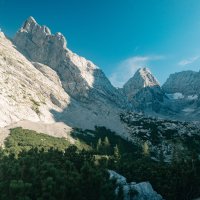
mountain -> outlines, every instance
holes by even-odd
[[[183,71],[181,72],[175,73],[170,75],[166,82],[163,84],[162,88],[170,100],[170,102],[171,108],[175,111],[176,119],[198,121],[200,116],[200,72],[188,71]]]
[[[61,33],[52,34],[48,27],[39,25],[33,17],[29,17],[16,34],[12,41],[6,38],[1,31],[1,61],[0,70],[8,75],[2,77],[1,81],[2,93],[1,104],[3,108],[1,111],[0,125],[3,126],[23,120],[48,123],[63,122],[72,127],[77,127],[85,129],[92,129],[96,126],[104,126],[124,135],[128,135],[126,125],[120,121],[120,113],[125,110],[134,111],[141,111],[147,114],[159,116],[166,118],[183,119],[187,119],[188,114],[192,114],[192,120],[196,120],[200,112],[195,110],[200,105],[199,94],[199,72],[193,72],[191,71],[178,73],[169,77],[165,84],[161,87],[156,79],[148,68],[140,68],[126,84],[120,90],[115,88],[110,82],[101,69],[91,62],[82,57],[77,55],[67,48],[67,41]],[[4,67],[9,65],[9,68]]]
[[[165,95],[160,86],[157,80],[153,75],[148,68],[141,68],[136,71],[136,72],[133,77],[128,80],[124,85],[122,90],[127,97],[129,101],[133,106],[136,110],[146,112],[152,111],[155,112],[159,112],[161,107],[161,105],[164,100]]]
[[[0,126],[5,126],[23,120],[48,123],[63,122],[70,126],[86,129],[94,129],[95,126],[105,126],[117,132],[126,133],[124,125],[120,122],[119,114],[124,106],[126,106],[126,100],[120,92],[114,87],[111,84],[102,71],[90,61],[75,54],[66,47],[66,40],[61,33],[51,34],[50,29],[45,26],[40,26],[33,17],[29,17],[17,33],[11,42],[1,31],[0,38],[0,64],[1,76],[0,80],[1,84],[1,108]]]
[[[45,122],[53,122],[53,117],[49,111],[49,109],[54,109],[59,112],[63,108],[70,103],[70,98],[68,94],[64,91],[58,77],[57,73],[47,66],[41,65],[40,67],[46,71],[46,75],[37,70],[35,66],[20,53],[16,49],[12,43],[12,42],[8,40],[2,32],[0,34],[0,75],[1,73],[0,82],[1,91],[0,98],[0,107],[1,105],[0,114],[0,126],[4,126],[20,120],[25,119],[33,121],[37,121],[41,120]]]
[[[119,196],[124,193],[127,198],[142,199],[161,199],[148,182],[139,183],[145,180],[149,180],[159,193],[168,199],[183,199],[187,196],[190,200],[199,195],[199,157],[200,153],[199,144],[200,138],[199,134],[200,130],[198,123],[190,122],[183,122],[170,119],[193,120],[199,120],[200,115],[199,84],[199,72],[183,72],[171,75],[162,88],[148,68],[141,68],[135,74],[121,89],[116,89],[110,82],[101,69],[91,62],[71,51],[67,46],[67,41],[61,33],[52,34],[48,27],[39,25],[34,18],[29,17],[11,41],[0,31],[0,144],[5,148],[0,152],[1,160],[5,159],[8,166],[0,165],[5,172],[1,184],[5,189],[2,195],[4,199],[8,192],[13,197],[18,192],[19,199],[24,190],[30,189],[32,195],[44,193],[44,182],[48,189],[45,195],[53,195],[49,190],[59,196],[64,192],[74,192],[82,196],[82,194],[73,189],[68,191],[69,187],[84,190],[80,192],[90,191],[85,195],[94,194],[101,197],[96,191],[101,188],[110,191],[104,187],[106,182],[110,188],[109,176],[104,172],[109,168],[114,170],[126,177],[128,181],[137,180],[138,184],[126,182],[113,188],[113,194],[117,192]],[[61,175],[69,168],[73,171],[68,183],[64,178],[62,183],[67,183],[60,193],[48,184],[60,185]],[[30,169],[26,174],[30,179],[24,180],[24,164],[27,164]],[[41,161],[45,171],[48,167],[48,173],[41,177]],[[93,176],[97,169],[103,170],[101,175],[98,171],[97,175]],[[61,167],[64,159],[66,161],[63,170]],[[74,170],[81,173],[76,177]],[[24,163],[27,157],[32,161]],[[40,164],[34,161],[37,156]],[[94,185],[98,186],[95,190],[91,189]],[[54,183],[54,174],[58,180]],[[54,151],[58,146],[61,151]],[[39,187],[34,187],[40,180]],[[102,182],[103,187],[99,186],[98,182]],[[103,178],[103,182],[99,181],[99,177]],[[11,169],[13,177],[9,176]],[[52,161],[48,161],[52,155]],[[38,176],[32,176],[33,172]],[[32,148],[38,148],[42,151],[37,150]],[[61,164],[57,164],[58,159]],[[6,177],[10,177],[9,182]],[[98,199],[93,197],[88,199]],[[36,193],[34,188],[38,189]],[[73,167],[77,165],[77,169]],[[19,183],[20,187],[16,187]]]
[[[199,86],[199,72],[194,72],[190,71],[178,73],[171,75],[162,88],[148,68],[140,68],[134,75],[124,86],[121,90],[116,89],[110,82],[102,71],[96,65],[82,57],[79,56],[67,48],[67,42],[64,36],[60,33],[52,34],[49,28],[45,26],[40,26],[32,16],[26,20],[11,42],[1,31],[0,36],[0,45],[1,95],[0,127],[12,124],[25,124],[28,129],[27,123],[33,128],[32,122],[52,124],[53,123],[62,122],[71,127],[75,127],[85,129],[94,129],[95,126],[104,126],[120,134],[122,137],[129,138],[132,133],[127,127],[127,123],[120,119],[120,113],[130,111],[141,111],[145,114],[165,118],[194,120],[198,119],[200,113],[198,108],[200,104],[198,92]],[[27,120],[31,122],[21,122]]]
[[[159,84],[155,77],[152,74],[148,68],[141,68],[137,70],[133,77],[128,80],[127,83],[124,84],[123,88],[124,92],[127,96],[130,101],[138,91],[146,87],[150,87],[159,86]]]
[[[169,94],[180,93],[185,96],[187,96],[190,98],[192,98],[192,96],[200,94],[200,72],[190,71],[183,71],[181,72],[175,73],[170,75],[166,82],[163,84],[162,88],[165,92]]]
[[[112,86],[110,82],[102,71],[90,61],[89,61],[84,58],[79,56],[71,51],[67,47],[67,42],[65,38],[61,33],[51,34],[50,29],[45,26],[41,26],[37,23],[33,17],[28,18],[24,24],[14,37],[14,43],[17,47],[19,51],[23,53],[26,57],[32,61],[44,64],[50,67],[56,71],[60,78],[63,87],[68,94],[75,99],[79,101],[85,102],[92,101],[96,99],[105,101],[106,100],[120,107],[123,103],[123,99],[120,95],[116,88]]]
[[[129,79],[122,89],[123,92],[134,109],[136,111],[142,112],[148,115],[160,117],[164,118],[191,121],[198,121],[200,116],[200,72],[189,71],[185,71],[173,74],[172,73],[162,87],[159,84],[157,80],[150,71],[149,69],[145,68],[140,68],[134,75],[131,79]]]

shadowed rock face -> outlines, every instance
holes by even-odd
[[[119,107],[124,104],[124,98],[118,91],[115,87],[113,87],[102,71],[90,61],[89,61],[84,58],[77,55],[71,51],[66,47],[67,43],[65,37],[61,33],[51,34],[51,31],[45,26],[40,26],[31,16],[24,24],[20,30],[15,34],[14,42],[19,50],[27,57],[32,61],[41,63],[47,65],[56,71],[58,74],[65,90],[70,96],[80,101],[87,102],[96,99],[101,100],[101,97],[103,97],[104,101],[106,100],[113,104],[117,104]]]
[[[200,94],[200,72],[188,71],[182,71],[184,72],[180,72],[172,74],[171,74],[167,80],[163,85],[162,88],[165,92],[170,94],[177,93],[181,93],[184,95],[193,95]]]

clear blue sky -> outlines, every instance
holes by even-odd
[[[200,0],[55,0],[0,0],[0,26],[7,35],[12,37],[27,17],[33,16],[39,24],[45,24],[54,32],[61,32],[66,36],[68,43],[68,47],[75,52],[91,60],[102,69],[115,85],[120,86],[131,76],[138,67],[146,66],[150,68],[159,81],[163,83],[170,73],[189,69],[199,71],[200,67]]]

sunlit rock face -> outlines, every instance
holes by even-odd
[[[59,82],[59,78],[56,72],[47,66],[43,65],[42,68],[48,76],[36,69],[34,65],[28,60],[19,52],[15,48],[11,41],[6,38],[4,34],[0,31],[0,109],[0,126],[4,126],[14,122],[19,121],[25,119],[33,121],[53,122],[54,118],[49,109],[54,109],[59,112],[63,108],[70,103],[70,97],[64,90]],[[51,99],[52,95],[56,98],[59,103],[59,106],[54,103]],[[51,78],[47,77],[51,75]]]
[[[119,114],[122,108],[126,106],[126,101],[122,94],[115,88],[111,84],[102,71],[91,62],[71,52],[66,46],[66,40],[62,34],[58,33],[53,35],[47,27],[38,25],[31,16],[17,33],[13,41],[6,38],[2,32],[0,32],[0,84],[1,82],[0,104],[1,108],[0,113],[0,126],[5,126],[23,120],[48,123],[63,122],[72,127],[76,127],[84,129],[94,129],[95,126],[104,126],[122,135],[127,133],[123,123],[120,120]]]
[[[67,43],[65,37],[61,33],[51,34],[51,31],[45,26],[40,26],[31,16],[24,24],[14,37],[14,42],[19,50],[27,57],[32,61],[41,63],[47,65],[53,69],[57,72],[61,80],[63,86],[67,93],[72,96],[72,97],[81,101],[93,100],[96,97],[102,96],[106,100],[112,101],[113,104],[121,105],[124,100],[116,88],[114,88],[101,70],[95,65],[90,61],[89,61],[84,58],[79,56],[71,51],[66,47]]]
[[[2,90],[0,94],[2,96],[0,101],[2,108],[0,118],[0,127],[23,119],[33,121],[54,122],[61,121],[73,127],[77,127],[85,129],[91,129],[96,126],[104,126],[124,135],[127,131],[125,126],[120,120],[119,114],[123,111],[141,111],[148,114],[156,115],[167,117],[181,118],[190,115],[190,119],[195,119],[199,117],[199,113],[197,108],[200,105],[199,94],[194,92],[199,90],[199,72],[190,72],[186,75],[181,75],[182,78],[176,78],[176,83],[173,82],[175,78],[171,81],[169,81],[161,88],[158,82],[149,69],[145,68],[139,69],[131,79],[126,83],[122,89],[115,89],[103,72],[96,65],[82,57],[74,53],[67,48],[67,42],[64,36],[60,33],[52,34],[49,28],[39,25],[34,18],[30,17],[25,22],[15,36],[12,42],[6,38],[2,32],[0,32],[0,65],[1,75],[0,79]],[[183,88],[180,82],[185,83]],[[186,93],[183,89],[191,92]]]

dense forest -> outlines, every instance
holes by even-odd
[[[67,199],[88,200],[99,199],[103,200],[122,199],[122,197],[116,197],[114,192],[116,187],[115,181],[109,180],[109,175],[106,169],[112,169],[126,177],[130,181],[134,181],[138,182],[145,181],[150,181],[154,189],[163,196],[164,199],[175,200],[193,199],[200,196],[200,161],[196,155],[188,159],[174,157],[171,163],[164,162],[161,156],[160,161],[152,160],[146,143],[142,146],[133,145],[105,128],[98,128],[94,131],[82,131],[77,129],[73,131],[72,136],[79,142],[72,146],[64,139],[51,137],[44,134],[39,134],[33,131],[16,128],[11,130],[11,133],[5,142],[5,146],[0,152],[0,199],[5,200],[9,199],[12,200],[58,200]]]

